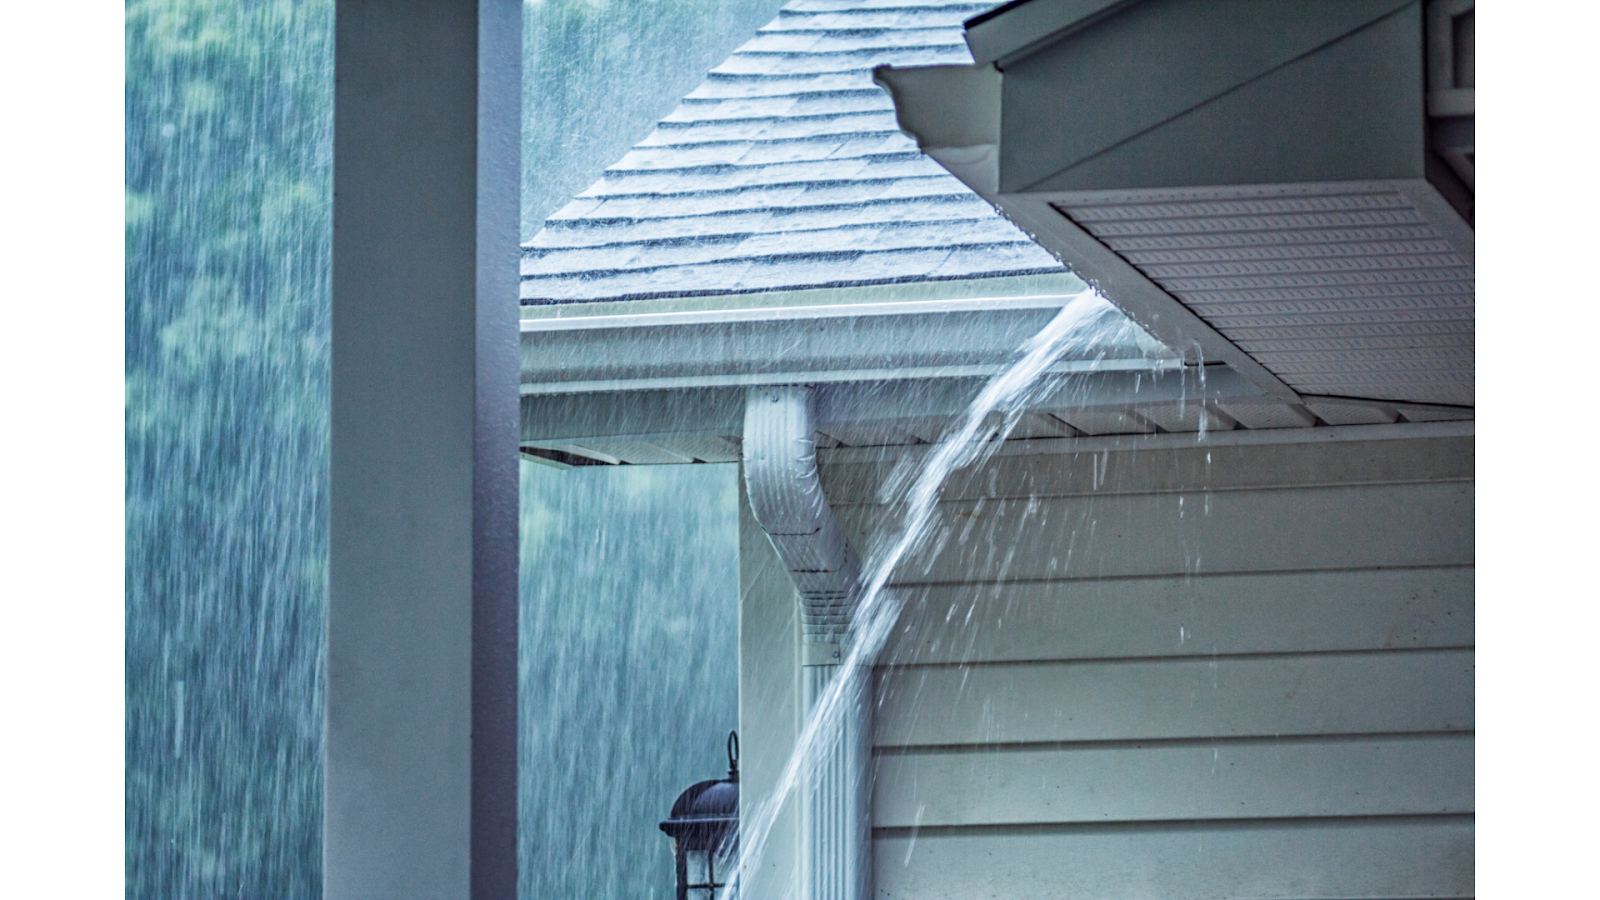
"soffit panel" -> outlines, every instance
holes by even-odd
[[[1301,393],[1472,406],[1474,399],[1474,345],[1475,287],[1472,263],[1455,250],[1408,194],[1389,185],[1357,182],[1305,186],[1275,195],[1253,188],[1194,191],[1098,192],[1054,195],[1053,206]],[[1405,240],[1383,239],[1402,232]]]

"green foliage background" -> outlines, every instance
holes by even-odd
[[[127,605],[126,870],[129,897],[311,897],[319,893],[322,610],[324,596],[328,354],[328,279],[332,5],[327,2],[143,0],[127,4],[126,168]]]
[[[320,895],[322,641],[325,597],[333,1],[329,0],[128,0],[126,7],[126,314],[127,592],[126,873],[129,898],[308,898]],[[666,844],[638,814],[670,800],[665,785],[717,774],[720,736],[697,733],[725,728],[734,693],[729,666],[706,662],[727,654],[735,598],[726,593],[734,497],[726,468],[563,477],[524,472],[524,821],[570,833],[554,842],[525,827],[524,896],[637,897],[660,893],[659,858]],[[635,142],[715,65],[776,12],[776,0],[530,0],[527,9],[524,236]],[[624,779],[645,746],[678,762]],[[582,742],[550,740],[556,726],[586,728]],[[680,738],[650,745],[651,736],[674,722]],[[605,790],[631,799],[578,806]],[[567,640],[560,653],[535,654],[555,640]],[[606,676],[572,681],[574,667]],[[582,821],[561,817],[581,808],[595,813]]]

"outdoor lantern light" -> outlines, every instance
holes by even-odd
[[[729,772],[725,779],[702,781],[685,790],[673,804],[669,819],[660,823],[660,829],[673,839],[676,868],[676,900],[690,900],[690,896],[711,900],[726,883],[726,872],[718,879],[717,866],[730,864],[737,847],[738,827],[738,742],[736,732],[730,732],[728,739]]]

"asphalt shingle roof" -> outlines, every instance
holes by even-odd
[[[524,306],[978,278],[1061,272],[1062,265],[927,156],[898,129],[891,98],[870,79],[874,65],[970,64],[961,22],[995,4],[932,0],[791,0],[776,18],[722,64],[639,144],[553,217],[523,249],[521,298]]]

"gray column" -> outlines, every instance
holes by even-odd
[[[516,0],[338,0],[336,14],[330,539],[323,896],[417,900],[514,898],[516,884],[516,627],[517,261],[521,5]]]

